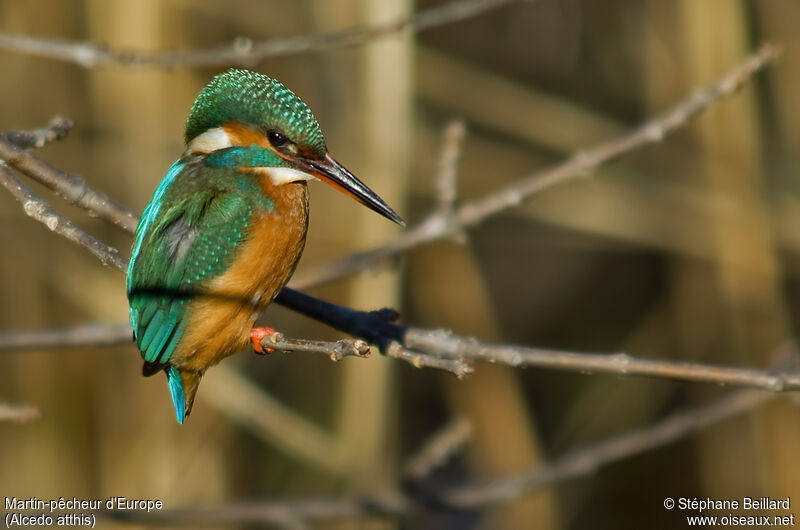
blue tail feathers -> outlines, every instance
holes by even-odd
[[[185,417],[185,396],[180,373],[174,366],[167,366],[166,371],[168,383],[176,413],[178,423],[183,424]]]

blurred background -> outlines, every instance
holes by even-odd
[[[359,46],[282,57],[252,67],[281,80],[309,104],[323,127],[330,151],[414,225],[434,208],[442,132],[452,119],[463,119],[467,128],[458,175],[459,200],[473,199],[626,131],[719,77],[765,40],[783,45],[783,58],[743,89],[664,142],[637,151],[585,178],[554,187],[470,230],[465,244],[442,242],[416,249],[388,267],[310,289],[309,294],[361,309],[395,306],[409,325],[447,329],[487,341],[589,351],[625,351],[638,357],[769,368],[779,347],[792,340],[797,317],[800,262],[800,188],[796,179],[800,138],[800,4],[795,1],[677,0],[541,0],[512,4],[464,21],[415,34],[397,33]],[[0,353],[0,402],[35,404],[43,416],[31,423],[0,422],[0,497],[158,498],[169,508],[246,501],[345,496],[397,488],[405,460],[451,418],[467,418],[474,432],[466,447],[434,475],[449,484],[525,472],[570,451],[650,424],[733,391],[707,385],[479,365],[468,379],[379,357],[333,363],[314,355],[235,356],[207,373],[189,422],[177,425],[163,378],[142,379],[140,357],[133,344],[121,347]],[[794,402],[784,397],[664,447],[486,510],[331,522],[321,528],[683,528],[685,520],[662,507],[664,497],[800,497],[800,415]],[[223,67],[162,69],[83,66],[0,51],[0,130],[36,128],[58,113],[78,122],[68,138],[36,152],[59,168],[78,174],[139,214],[165,172],[182,151],[183,123],[196,93]],[[228,0],[0,0],[0,31],[107,43],[116,48],[146,51],[213,47],[246,35],[256,41],[373,25],[446,3],[439,0]],[[32,220],[4,190],[0,197],[0,331],[128,321],[123,276]],[[298,274],[392,239],[400,230],[327,186],[311,184],[311,230]],[[275,306],[261,320],[291,336],[335,340],[336,331]],[[61,212],[128,255],[130,237],[47,194]]]

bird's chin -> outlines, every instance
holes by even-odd
[[[251,171],[264,176],[268,177],[273,185],[278,186],[293,182],[306,181],[316,179],[316,177],[310,174],[297,169],[280,167],[261,167],[257,168],[247,168]]]

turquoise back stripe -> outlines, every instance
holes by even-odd
[[[139,254],[144,237],[150,226],[157,217],[161,206],[163,197],[167,190],[184,167],[184,165],[179,159],[169,169],[167,173],[158,186],[151,200],[146,207],[138,224],[133,247],[129,261],[126,280],[126,288],[129,295],[131,291],[132,275],[135,261]],[[138,329],[138,321],[136,311],[131,307],[129,312],[131,325],[136,333]]]
[[[167,190],[171,185],[176,177],[184,168],[184,164],[178,159],[169,169],[167,173],[158,186],[153,196],[144,211],[137,227],[133,248],[129,262],[127,280],[127,288],[130,293],[131,286],[131,273],[145,235],[151,225],[157,217],[161,206],[163,197]]]

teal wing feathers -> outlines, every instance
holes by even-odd
[[[208,283],[227,269],[234,259],[236,248],[244,239],[249,219],[253,212],[252,204],[244,194],[212,186],[200,186],[190,181],[198,176],[185,173],[192,171],[177,163],[170,170],[143,214],[138,228],[129,266],[127,287],[130,306],[130,319],[139,348],[145,361],[157,365],[165,365],[169,360],[181,338],[187,309],[191,300],[203,294]]]

